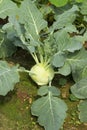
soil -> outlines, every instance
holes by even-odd
[[[5,97],[1,96],[0,97],[0,130],[45,130],[40,126],[38,125],[36,117],[33,117],[31,114],[31,105],[33,101],[37,98],[37,91],[38,87],[31,79],[28,74],[24,73],[20,73],[20,82],[15,85],[14,91],[9,92]],[[56,76],[54,79],[53,83],[57,86],[56,87],[60,88],[61,92],[61,98],[65,101],[68,106],[67,117],[65,120],[63,127],[59,130],[87,130],[87,125],[80,122],[80,121],[78,118],[78,113],[77,106],[79,102],[78,100],[74,101],[71,101],[70,98],[70,87],[73,83],[72,79],[70,76],[66,78],[67,80],[66,84],[63,86],[59,86],[58,82],[59,76]],[[11,57],[6,59],[9,63],[11,65],[18,64],[21,66],[25,67],[26,69],[30,69],[31,66],[34,65],[34,62],[30,55],[25,51],[20,49],[18,49],[18,51]]]

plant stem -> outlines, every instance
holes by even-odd
[[[24,69],[25,70],[21,69],[17,69],[18,72],[23,72],[30,73],[31,71]]]

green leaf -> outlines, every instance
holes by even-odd
[[[77,35],[73,36],[75,37],[75,41],[76,40],[79,42],[83,44],[86,40],[87,42],[87,31],[83,34],[85,35],[79,35],[75,36]]]
[[[0,61],[0,95],[1,95],[5,96],[8,92],[14,89],[14,85],[18,82],[19,82],[19,75],[17,71],[18,66],[17,68],[17,66],[10,67],[7,62],[3,61]]]
[[[12,42],[13,41],[10,41],[6,39],[5,40],[0,47],[0,58],[4,58],[9,56],[13,56],[12,55],[16,50],[16,48]]]
[[[55,96],[59,96],[60,94],[60,90],[57,88],[53,86],[49,86],[51,87],[48,87],[49,93],[50,91],[52,95]]]
[[[59,80],[59,84],[60,86],[64,86],[67,82],[67,79],[64,78],[60,78]]]
[[[24,0],[21,5],[19,9],[19,13],[18,14],[20,23],[23,24],[24,24],[25,29],[28,37],[33,41],[37,40],[36,41],[38,42],[39,38],[39,34],[41,30],[43,30],[46,26],[47,28],[47,22],[44,20],[42,15],[40,11],[39,10],[31,0]]]
[[[53,97],[50,92],[47,96],[43,97],[42,97],[36,101],[34,102],[33,103],[31,108],[32,114],[32,115],[37,116],[38,116],[38,121],[40,125],[44,126],[45,130],[59,130],[61,127],[63,123],[66,116],[66,112],[67,108],[66,104],[60,99],[56,97]]]
[[[48,87],[50,86],[43,86],[41,87],[40,87],[38,91],[38,95],[43,96],[48,94],[49,92],[49,91],[53,94],[51,95],[58,96],[60,95],[60,90],[53,86]]]
[[[87,65],[83,68],[82,72],[81,76],[82,74],[82,78],[86,78],[87,76]]]
[[[70,24],[64,28],[64,31],[71,33],[75,32],[78,33],[78,31],[75,26],[75,25]]]
[[[84,101],[79,103],[78,110],[80,111],[79,116],[80,121],[82,122],[86,122],[87,124],[87,100]]]
[[[17,34],[20,38],[22,34],[23,36],[24,30],[24,28],[22,29],[21,25],[20,25],[18,20],[17,20],[15,16],[10,16],[8,20],[9,20],[9,24],[8,22],[4,27],[4,29],[10,29],[15,32],[14,36],[15,34],[17,38]],[[7,26],[6,27],[6,25],[7,25]]]
[[[87,78],[83,79],[82,79],[76,83],[74,83],[76,84],[72,86],[71,89],[72,92],[77,98],[82,99],[86,99],[87,97]]]
[[[51,3],[58,7],[59,7],[63,6],[67,4],[68,0],[60,0],[62,1],[58,0],[49,0]]]
[[[40,10],[44,17],[45,17],[49,14],[53,12],[53,8],[52,10],[51,6],[49,6],[43,5],[40,9]]]
[[[87,0],[84,0],[81,7],[81,12],[83,15],[87,15]]]
[[[52,65],[56,67],[60,67],[63,66],[66,59],[66,56],[61,52],[56,53],[53,57],[52,61]]]
[[[72,73],[74,81],[76,82],[82,79],[87,77],[87,65],[86,63],[82,69],[81,67],[77,69]]]
[[[48,59],[53,57],[53,56],[57,51],[57,47],[54,37],[54,35],[49,35],[45,41],[44,39],[43,49],[44,47],[44,53],[47,58],[48,56]]]
[[[72,71],[73,79],[76,81],[80,81],[78,80],[82,78],[80,77],[87,77],[83,75],[86,75],[86,73],[84,73],[84,68],[86,72],[86,68],[85,68],[87,65],[87,52],[83,47],[81,50],[73,53],[69,53],[66,58],[65,62],[63,66],[62,65],[60,69],[59,67],[59,72],[58,73],[65,75],[65,76],[71,73]],[[78,75],[82,73],[83,73],[82,75]]]
[[[17,10],[17,7],[15,3],[10,0],[0,0],[0,18],[4,18],[3,19],[8,16],[15,14]]]
[[[60,69],[59,67],[58,73],[63,75],[66,76],[70,74],[71,72],[71,68],[69,64],[67,63],[69,62],[65,62],[65,63]]]
[[[66,61],[67,62],[70,64],[71,69],[73,76],[73,77],[75,80],[74,76],[78,74],[76,74],[77,71],[81,71],[87,64],[87,52],[84,48],[80,50],[80,51],[73,54],[69,54]]]
[[[0,58],[4,58],[10,56],[16,51],[16,47],[13,45],[12,41],[8,40],[6,36],[4,31],[0,30]]]
[[[57,47],[60,52],[63,51],[63,52],[66,51],[73,52],[77,50],[80,50],[82,47],[82,43],[78,41],[75,37],[70,37],[70,36],[66,31],[66,30],[61,29],[63,30],[59,31],[58,32],[54,34],[55,40],[56,38],[56,43],[58,47]]]
[[[72,24],[75,20],[77,14],[75,13],[80,10],[78,8],[75,4],[71,9],[69,9],[63,13],[57,16],[56,20],[53,25],[53,30],[64,28],[64,27],[72,25]]]
[[[70,94],[69,99],[72,101],[79,101],[79,99],[72,94]]]
[[[77,0],[75,1],[79,3],[85,1],[83,0]]]
[[[16,16],[10,16],[8,20],[10,22],[6,24],[5,24],[2,28],[7,35],[7,38],[12,41],[12,43],[16,46],[24,48],[22,49],[27,49],[27,44],[29,46],[27,42],[25,41],[25,37],[23,36],[25,32],[24,29],[25,28],[21,25],[20,25],[18,21],[15,17]]]
[[[87,16],[84,16],[84,21],[86,21],[87,23]]]
[[[68,63],[70,63],[73,69],[75,66],[82,68],[87,64],[87,52],[83,47],[81,50],[74,53],[69,54],[67,58]]]
[[[71,37],[73,38],[70,38],[70,43],[67,43],[67,45],[65,49],[70,52],[75,52],[76,50],[80,50],[82,47],[82,43],[78,41],[75,37]]]
[[[54,42],[56,42],[55,45],[56,43],[57,53],[56,52],[52,59],[52,63],[55,67],[59,67],[63,66],[65,61],[66,61],[67,53],[65,52],[73,52],[77,50],[80,50],[82,47],[82,43],[78,41],[75,37],[70,37],[68,33],[64,30],[62,28],[62,30],[55,33],[54,36],[56,41]]]
[[[44,86],[40,87],[38,91],[38,95],[43,96],[47,94],[48,94],[48,86]]]
[[[8,22],[10,23],[8,23],[4,25],[3,26],[2,28],[5,33],[7,33],[7,37],[8,39],[12,39],[15,38],[13,37],[17,35],[16,34],[15,30],[12,25],[12,23]]]

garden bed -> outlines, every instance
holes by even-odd
[[[38,86],[34,83],[27,73],[20,73],[20,82],[15,85],[15,87],[14,91],[9,92],[5,97],[1,96],[0,99],[0,130],[45,130],[40,126],[39,126],[37,122],[35,117],[31,115],[31,106],[32,102],[38,98],[37,95]],[[78,118],[78,113],[77,106],[79,102],[77,101],[72,101],[69,99],[70,95],[69,91],[71,86],[73,83],[71,76],[67,77],[66,79],[67,81],[65,85],[64,86],[60,86],[59,83],[59,77],[64,78],[63,76],[56,76],[53,82],[57,88],[60,88],[62,94],[61,97],[66,102],[68,106],[67,117],[65,120],[63,127],[61,130],[86,130],[87,128],[86,124],[81,123],[79,119]],[[6,59],[10,65],[19,64],[22,66],[23,66],[28,69],[34,64],[34,62],[30,55],[25,51],[24,51],[19,48],[14,56]]]
[[[49,0],[13,0],[1,0],[0,3],[0,130],[87,130],[87,0]]]

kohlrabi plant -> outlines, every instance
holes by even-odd
[[[62,126],[66,117],[67,113],[66,112],[68,108],[66,104],[60,97],[60,90],[53,85],[52,86],[52,81],[56,74],[60,74],[66,76],[72,74],[73,79],[76,83],[71,88],[71,92],[79,99],[83,100],[87,98],[87,51],[83,46],[87,38],[87,28],[83,23],[83,28],[79,31],[75,23],[76,19],[80,14],[84,14],[83,21],[87,22],[87,15],[84,10],[87,10],[85,6],[87,3],[85,0],[79,7],[76,5],[71,5],[69,9],[63,9],[61,13],[59,8],[52,6],[46,8],[42,6],[37,7],[36,1],[26,0],[21,2],[20,6],[18,6],[13,2],[9,0],[8,1],[4,0],[0,0],[0,18],[5,19],[8,15],[8,22],[1,27],[0,34],[0,58],[4,57],[9,56],[15,52],[16,47],[20,47],[24,49],[30,53],[35,62],[34,66],[32,66],[30,70],[28,70],[22,67],[16,66],[9,66],[7,62],[2,60],[0,62],[0,95],[4,96],[10,91],[14,89],[15,83],[19,82],[19,76],[18,72],[23,71],[29,74],[29,75],[34,81],[38,86],[39,84],[38,95],[41,97],[32,103],[31,110],[31,114],[38,117],[38,123],[43,126],[45,130],[59,130]],[[85,115],[84,109],[87,110],[87,102],[86,100],[80,103],[78,109],[79,107],[80,114],[79,116],[82,122],[84,121],[87,122],[87,118]],[[46,13],[47,17],[52,12],[53,18],[50,25],[46,18],[44,12],[47,8],[51,10]],[[82,0],[75,0],[78,2],[82,2]],[[52,0],[49,1],[53,3]],[[81,36],[81,31],[83,32]],[[66,0],[65,3],[68,1]],[[84,29],[84,31],[81,30]]]
[[[47,85],[51,80],[52,82],[52,80],[54,76],[54,71],[52,67],[48,64],[47,65],[47,61],[46,63],[44,62],[45,63],[41,62],[42,63],[36,62],[36,65],[33,66],[30,71],[30,75],[33,80],[39,85]]]

